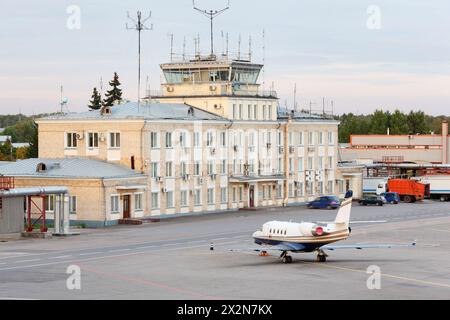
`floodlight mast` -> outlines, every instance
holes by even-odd
[[[128,11],[127,14],[127,18],[133,22],[133,27],[129,27],[127,23],[126,25],[126,29],[130,30],[134,30],[138,31],[138,102],[138,109],[140,105],[140,96],[141,62],[141,31],[146,30],[153,30],[153,24],[151,24],[149,28],[145,24],[145,22],[151,18],[151,12],[149,12],[148,18],[142,19],[142,15],[141,11],[137,11],[137,20],[133,19],[130,15]]]
[[[214,49],[213,28],[213,19],[222,13],[230,8],[230,4],[229,0],[228,1],[227,7],[224,8],[220,10],[204,10],[199,8],[195,6],[195,0],[193,0],[193,8],[201,13],[210,19],[210,35],[211,53],[210,51],[211,56],[214,56]]]

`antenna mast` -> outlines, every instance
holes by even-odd
[[[174,35],[173,33],[169,33],[168,35],[170,38],[170,62],[173,62],[173,45]]]
[[[141,68],[141,31],[146,30],[153,30],[153,24],[151,24],[150,28],[146,26],[145,27],[145,22],[151,18],[151,11],[146,19],[142,19],[142,15],[141,11],[137,11],[137,20],[133,19],[130,15],[128,11],[127,14],[127,18],[133,22],[133,26],[129,27],[127,23],[126,25],[126,29],[130,30],[134,30],[138,31],[138,102],[138,109],[139,111],[140,101],[140,90]]]
[[[195,6],[195,0],[193,0],[193,8],[201,13],[210,19],[210,37],[211,53],[210,51],[211,56],[214,56],[214,51],[213,32],[213,20],[219,15],[225,11],[229,9],[230,5],[229,0],[228,1],[227,7],[224,8],[220,10],[207,10],[201,9]]]

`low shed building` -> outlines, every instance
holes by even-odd
[[[14,177],[16,188],[33,187],[64,186],[68,188],[70,196],[69,206],[70,210],[70,225],[83,224],[89,227],[99,227],[117,224],[120,219],[143,217],[147,209],[147,199],[145,191],[147,187],[147,179],[145,175],[136,172],[122,165],[109,163],[97,160],[79,158],[49,159],[38,158],[18,161],[7,165],[0,166],[0,175]],[[49,220],[54,219],[55,205],[55,196],[49,195],[43,205]],[[32,208],[36,214],[40,211]]]

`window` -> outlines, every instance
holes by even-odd
[[[75,196],[70,196],[69,201],[69,212],[72,214],[76,214],[77,210],[77,197]]]
[[[243,186],[239,187],[239,201],[242,202],[243,200],[243,187],[241,187]]]
[[[119,213],[119,196],[117,195],[112,195],[111,198],[111,213]]]
[[[135,211],[143,211],[143,194],[141,193],[137,193],[139,194],[135,194]]]
[[[289,132],[288,137],[288,144],[289,146],[293,146],[294,145],[293,138],[293,132]]]
[[[294,163],[293,158],[289,158],[289,172],[292,173],[294,172]]]
[[[319,145],[323,145],[323,132],[319,132],[318,134],[319,138],[318,140],[320,141],[318,141]]]
[[[199,147],[200,137],[200,133],[198,132],[194,132],[193,135],[193,146],[195,147]]]
[[[173,191],[167,191],[166,196],[166,208],[173,208],[174,206],[174,198],[173,200],[174,195]]]
[[[252,132],[251,133],[250,132],[248,136],[249,142],[249,147],[253,147],[255,144],[255,134],[256,133]]]
[[[214,204],[214,188],[208,188],[207,193],[207,200],[208,204]]]
[[[329,145],[333,145],[334,143],[334,136],[333,132],[328,132],[328,143]]]
[[[232,192],[232,198],[233,202],[236,202],[237,201],[236,192],[236,187],[233,187]]]
[[[66,133],[66,147],[69,148],[76,148],[77,146],[77,134],[75,133]]]
[[[280,146],[282,145],[282,132],[278,130],[277,133],[277,145]]]
[[[298,142],[299,140],[299,145],[303,145],[304,144],[303,137],[303,132],[299,132],[298,135],[298,140],[299,138]]]
[[[159,136],[157,132],[151,132],[150,135],[150,141],[151,147],[152,149],[159,148]]]
[[[249,103],[247,111],[247,116],[249,120],[252,119],[252,107]]]
[[[154,209],[158,209],[159,207],[159,193],[157,192],[152,192],[151,197],[151,208]]]
[[[266,107],[264,104],[262,107],[263,116],[263,120],[266,120]]]
[[[318,159],[318,169],[321,170],[324,168],[323,159],[325,157],[319,156]]]
[[[159,176],[158,163],[156,162],[152,162],[150,167],[151,173],[151,177],[154,178]]]
[[[222,147],[226,147],[226,131],[225,133],[224,131],[220,133],[220,144]]]
[[[282,198],[283,185],[279,184],[277,184],[277,190],[276,188],[277,193],[277,197],[278,199]]]
[[[288,188],[288,194],[289,198],[293,198],[294,196],[294,185],[293,183],[289,183]]]
[[[239,119],[241,119],[242,121],[243,117],[243,109],[242,104],[239,104]]]
[[[253,110],[254,108],[253,113],[253,117],[256,121],[257,117],[257,105],[254,105]]]
[[[207,132],[207,138],[206,145],[209,146],[213,146],[214,143],[213,138],[213,132]]]
[[[180,135],[180,147],[186,147],[187,143],[186,138],[186,134],[185,132],[181,132]]]
[[[91,148],[98,148],[99,137],[97,132],[90,132],[88,135],[88,147]]]
[[[226,187],[222,187],[221,190],[221,203],[227,203],[227,189]]]
[[[186,190],[182,190],[180,196],[180,204],[182,207],[186,207],[188,205],[187,198],[188,191]]]
[[[236,104],[233,104],[233,119],[236,119],[237,117],[237,113]]]
[[[53,212],[54,210],[54,205],[55,199],[54,195],[47,195],[44,199],[44,207],[46,212]]]
[[[165,144],[166,148],[172,148],[172,133],[170,132],[166,132],[165,137]]]
[[[333,163],[334,159],[333,161],[333,156],[329,156],[328,159],[328,169],[333,169]]]
[[[268,111],[268,120],[271,120],[272,118],[272,105],[269,105],[268,108],[269,108]]]
[[[298,171],[301,172],[304,170],[304,166],[303,163],[304,159],[303,157],[299,157],[298,160]]]
[[[308,141],[309,145],[314,145],[314,136],[313,132],[309,132],[308,135]]]
[[[309,156],[308,159],[308,170],[313,170],[314,168],[314,158],[311,156]]]
[[[210,175],[214,174],[214,161],[208,161],[207,166],[207,174]]]
[[[331,180],[329,181],[328,182],[327,191],[328,193],[332,193],[334,192],[333,187],[333,181]]]
[[[195,189],[194,193],[195,195],[195,204],[196,206],[200,206],[201,204],[201,189]]]
[[[220,169],[220,173],[222,174],[226,174],[227,172],[227,165],[226,160],[222,160],[221,162]]]
[[[116,132],[111,132],[109,138],[109,144],[110,148],[120,148],[120,133]]]
[[[196,161],[194,164],[194,174],[195,176],[199,176],[201,174],[200,167],[200,162]]]
[[[306,192],[308,196],[313,195],[313,182],[307,182],[306,187]]]
[[[304,194],[303,185],[304,187],[303,182],[298,182],[297,187],[297,195],[298,197],[302,197]]]
[[[166,162],[166,177],[172,177],[173,172],[172,171],[172,162]]]
[[[339,193],[344,193],[344,182],[343,180],[339,180],[338,183],[338,189]]]
[[[187,173],[187,166],[186,162],[181,162],[180,165],[180,174],[181,176],[185,176]]]
[[[324,186],[322,181],[320,181],[319,180],[318,185],[319,194],[322,195],[324,194],[324,189],[323,191],[324,187],[323,189]]]

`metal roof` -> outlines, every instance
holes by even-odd
[[[141,103],[139,108],[137,102],[129,102],[111,107],[111,114],[104,114],[102,115],[100,110],[96,110],[78,113],[69,113],[52,115],[38,119],[38,120],[107,120],[111,119],[118,120],[162,120],[166,119],[173,120],[186,120],[190,121],[197,120],[210,120],[227,121],[226,119],[214,114],[186,104],[170,103]]]
[[[34,158],[19,161],[0,166],[0,175],[39,178],[124,178],[143,177],[145,176],[130,169],[122,165],[104,162],[99,160],[79,158],[66,158],[58,159]],[[38,171],[38,164],[45,164],[46,170]]]

